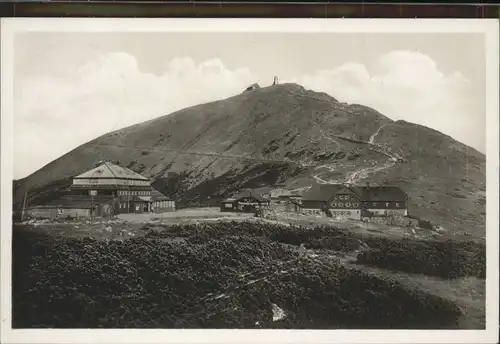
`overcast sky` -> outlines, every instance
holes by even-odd
[[[15,35],[14,136],[14,178],[22,178],[78,146],[107,132],[170,113],[185,107],[219,99],[238,94],[249,84],[255,82],[268,86],[276,74],[282,82],[296,82],[312,90],[326,92],[339,100],[372,106],[393,120],[402,119],[431,127],[485,153],[485,43],[482,34],[445,33],[441,34],[416,34],[280,33],[56,33],[24,32]]]

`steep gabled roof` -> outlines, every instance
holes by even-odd
[[[337,194],[341,192],[346,192],[351,193],[348,187],[347,187],[342,184],[316,184],[303,195],[302,199],[308,201],[328,201]]]
[[[363,200],[366,201],[406,201],[406,196],[405,192],[398,187],[394,186],[380,186],[376,187],[364,186],[365,187],[357,186],[352,186],[351,190]]]
[[[75,177],[75,179],[86,178],[109,178],[128,179],[148,181],[149,179],[127,168],[108,162],[106,162],[94,168]]]
[[[170,201],[170,198],[166,196],[162,193],[156,189],[155,188],[151,188],[151,197],[153,201]]]

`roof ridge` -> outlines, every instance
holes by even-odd
[[[118,178],[118,177],[112,170],[112,169],[107,165],[111,163],[109,162],[105,162],[104,164],[108,169],[112,175],[116,178]]]

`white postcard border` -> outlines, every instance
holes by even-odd
[[[499,41],[498,20],[492,19],[189,19],[137,19],[55,18],[1,18],[1,204],[2,208],[1,227],[1,337],[4,343],[53,343],[57,342],[76,343],[269,343],[335,343],[339,342],[360,343],[437,343],[441,342],[474,343],[498,342],[498,247],[499,155]],[[269,32],[334,33],[482,33],[486,36],[487,110],[487,216],[487,239],[486,330],[439,330],[434,331],[378,330],[162,330],[125,330],[121,329],[107,330],[60,330],[42,329],[14,330],[10,329],[11,311],[11,269],[13,150],[13,121],[14,35],[27,31],[60,32]]]

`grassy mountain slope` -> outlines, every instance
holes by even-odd
[[[19,204],[25,191],[29,190],[29,204],[39,203],[44,191],[46,199],[68,184],[64,179],[90,169],[97,160],[112,159],[148,177],[159,180],[166,193],[181,203],[206,200],[224,196],[243,187],[258,187],[283,183],[290,188],[308,187],[316,181],[352,181],[357,183],[374,182],[396,184],[411,194],[411,212],[449,226],[484,234],[484,215],[485,156],[445,135],[428,128],[400,121],[394,122],[376,111],[364,106],[341,103],[326,94],[309,91],[296,84],[283,84],[250,91],[227,99],[188,108],[168,115],[107,134],[77,148],[24,179],[14,182],[15,201]],[[392,152],[402,158],[400,163],[390,159]],[[171,182],[162,181],[168,174]],[[299,166],[288,161],[303,162]]]

